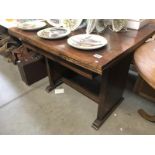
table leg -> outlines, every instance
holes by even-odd
[[[63,83],[62,82],[59,74],[57,73],[55,68],[54,67],[54,62],[51,61],[47,58],[45,58],[47,71],[48,76],[49,80],[49,86],[46,87],[46,90],[48,93],[54,89],[59,85]]]
[[[101,84],[101,87],[99,97],[99,103],[98,108],[97,119],[93,122],[92,127],[96,129],[96,130],[100,128],[100,127],[108,117],[115,109],[121,102],[123,99],[123,94],[126,84],[128,73],[129,68],[132,56],[128,56],[120,61],[120,62],[114,65],[110,68],[104,71],[103,72]]]

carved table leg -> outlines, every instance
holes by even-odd
[[[48,93],[54,89],[59,85],[63,83],[62,82],[60,79],[61,79],[57,72],[56,71],[54,67],[54,62],[53,62],[49,60],[47,59],[49,58],[45,58],[47,71],[48,76],[49,80],[49,86],[46,87],[46,90]]]
[[[151,122],[155,122],[155,115],[150,115],[146,113],[143,109],[139,109],[138,112],[144,119],[150,121]]]
[[[99,97],[99,103],[98,108],[97,119],[93,122],[92,127],[96,129],[96,130],[100,128],[100,127],[108,117],[115,109],[121,102],[123,99],[123,97],[122,97],[126,84],[128,73],[129,68],[132,56],[128,56],[120,61],[118,64],[116,64],[104,71],[103,72],[101,86]]]

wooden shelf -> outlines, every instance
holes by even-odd
[[[72,76],[68,76],[67,74],[65,75],[64,75],[63,79],[62,77],[63,82],[75,89],[81,93],[85,95],[96,102],[99,103],[99,97],[100,83],[100,79],[98,78],[96,78],[92,80],[86,79],[86,78],[76,74],[73,75],[75,76],[70,77]]]

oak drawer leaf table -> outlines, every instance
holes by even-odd
[[[126,32],[122,32],[118,33],[108,30],[102,35],[107,39],[108,43],[107,46],[97,50],[87,51],[75,49],[67,44],[67,38],[62,39],[58,40],[48,40],[42,39],[37,36],[36,31],[31,32],[27,31],[20,30],[16,27],[12,28],[9,28],[9,33],[13,36],[20,39],[26,47],[32,49],[45,57],[49,80],[50,84],[47,89],[49,91],[53,89],[58,85],[63,82],[95,101],[98,105],[97,117],[91,126],[98,130],[99,128],[118,105],[119,105],[123,98],[123,94],[126,84],[129,68],[133,55],[134,51],[146,41],[155,31],[155,26],[151,25],[147,25],[138,31],[134,30],[129,30]],[[69,36],[81,33],[85,33],[84,29],[74,32]]]

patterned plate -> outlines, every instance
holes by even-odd
[[[74,31],[75,30],[79,27],[83,20],[84,19],[62,19],[62,21],[61,22],[63,27],[70,30],[70,31]]]
[[[62,25],[62,23],[60,19],[50,19],[46,21],[52,26],[57,27],[61,27]]]
[[[60,28],[52,27],[50,28],[48,28],[41,30],[38,32],[37,33],[38,36],[45,39],[57,39],[62,38],[70,34],[70,31],[64,28]]]
[[[37,30],[46,26],[46,23],[41,21],[26,21],[28,22],[19,23],[17,24],[17,28],[24,30]]]
[[[103,37],[99,35],[91,34],[81,34],[77,35],[70,37],[67,41],[68,44],[73,47],[80,49],[87,50],[91,50],[100,48],[106,45],[107,44],[107,40]]]

